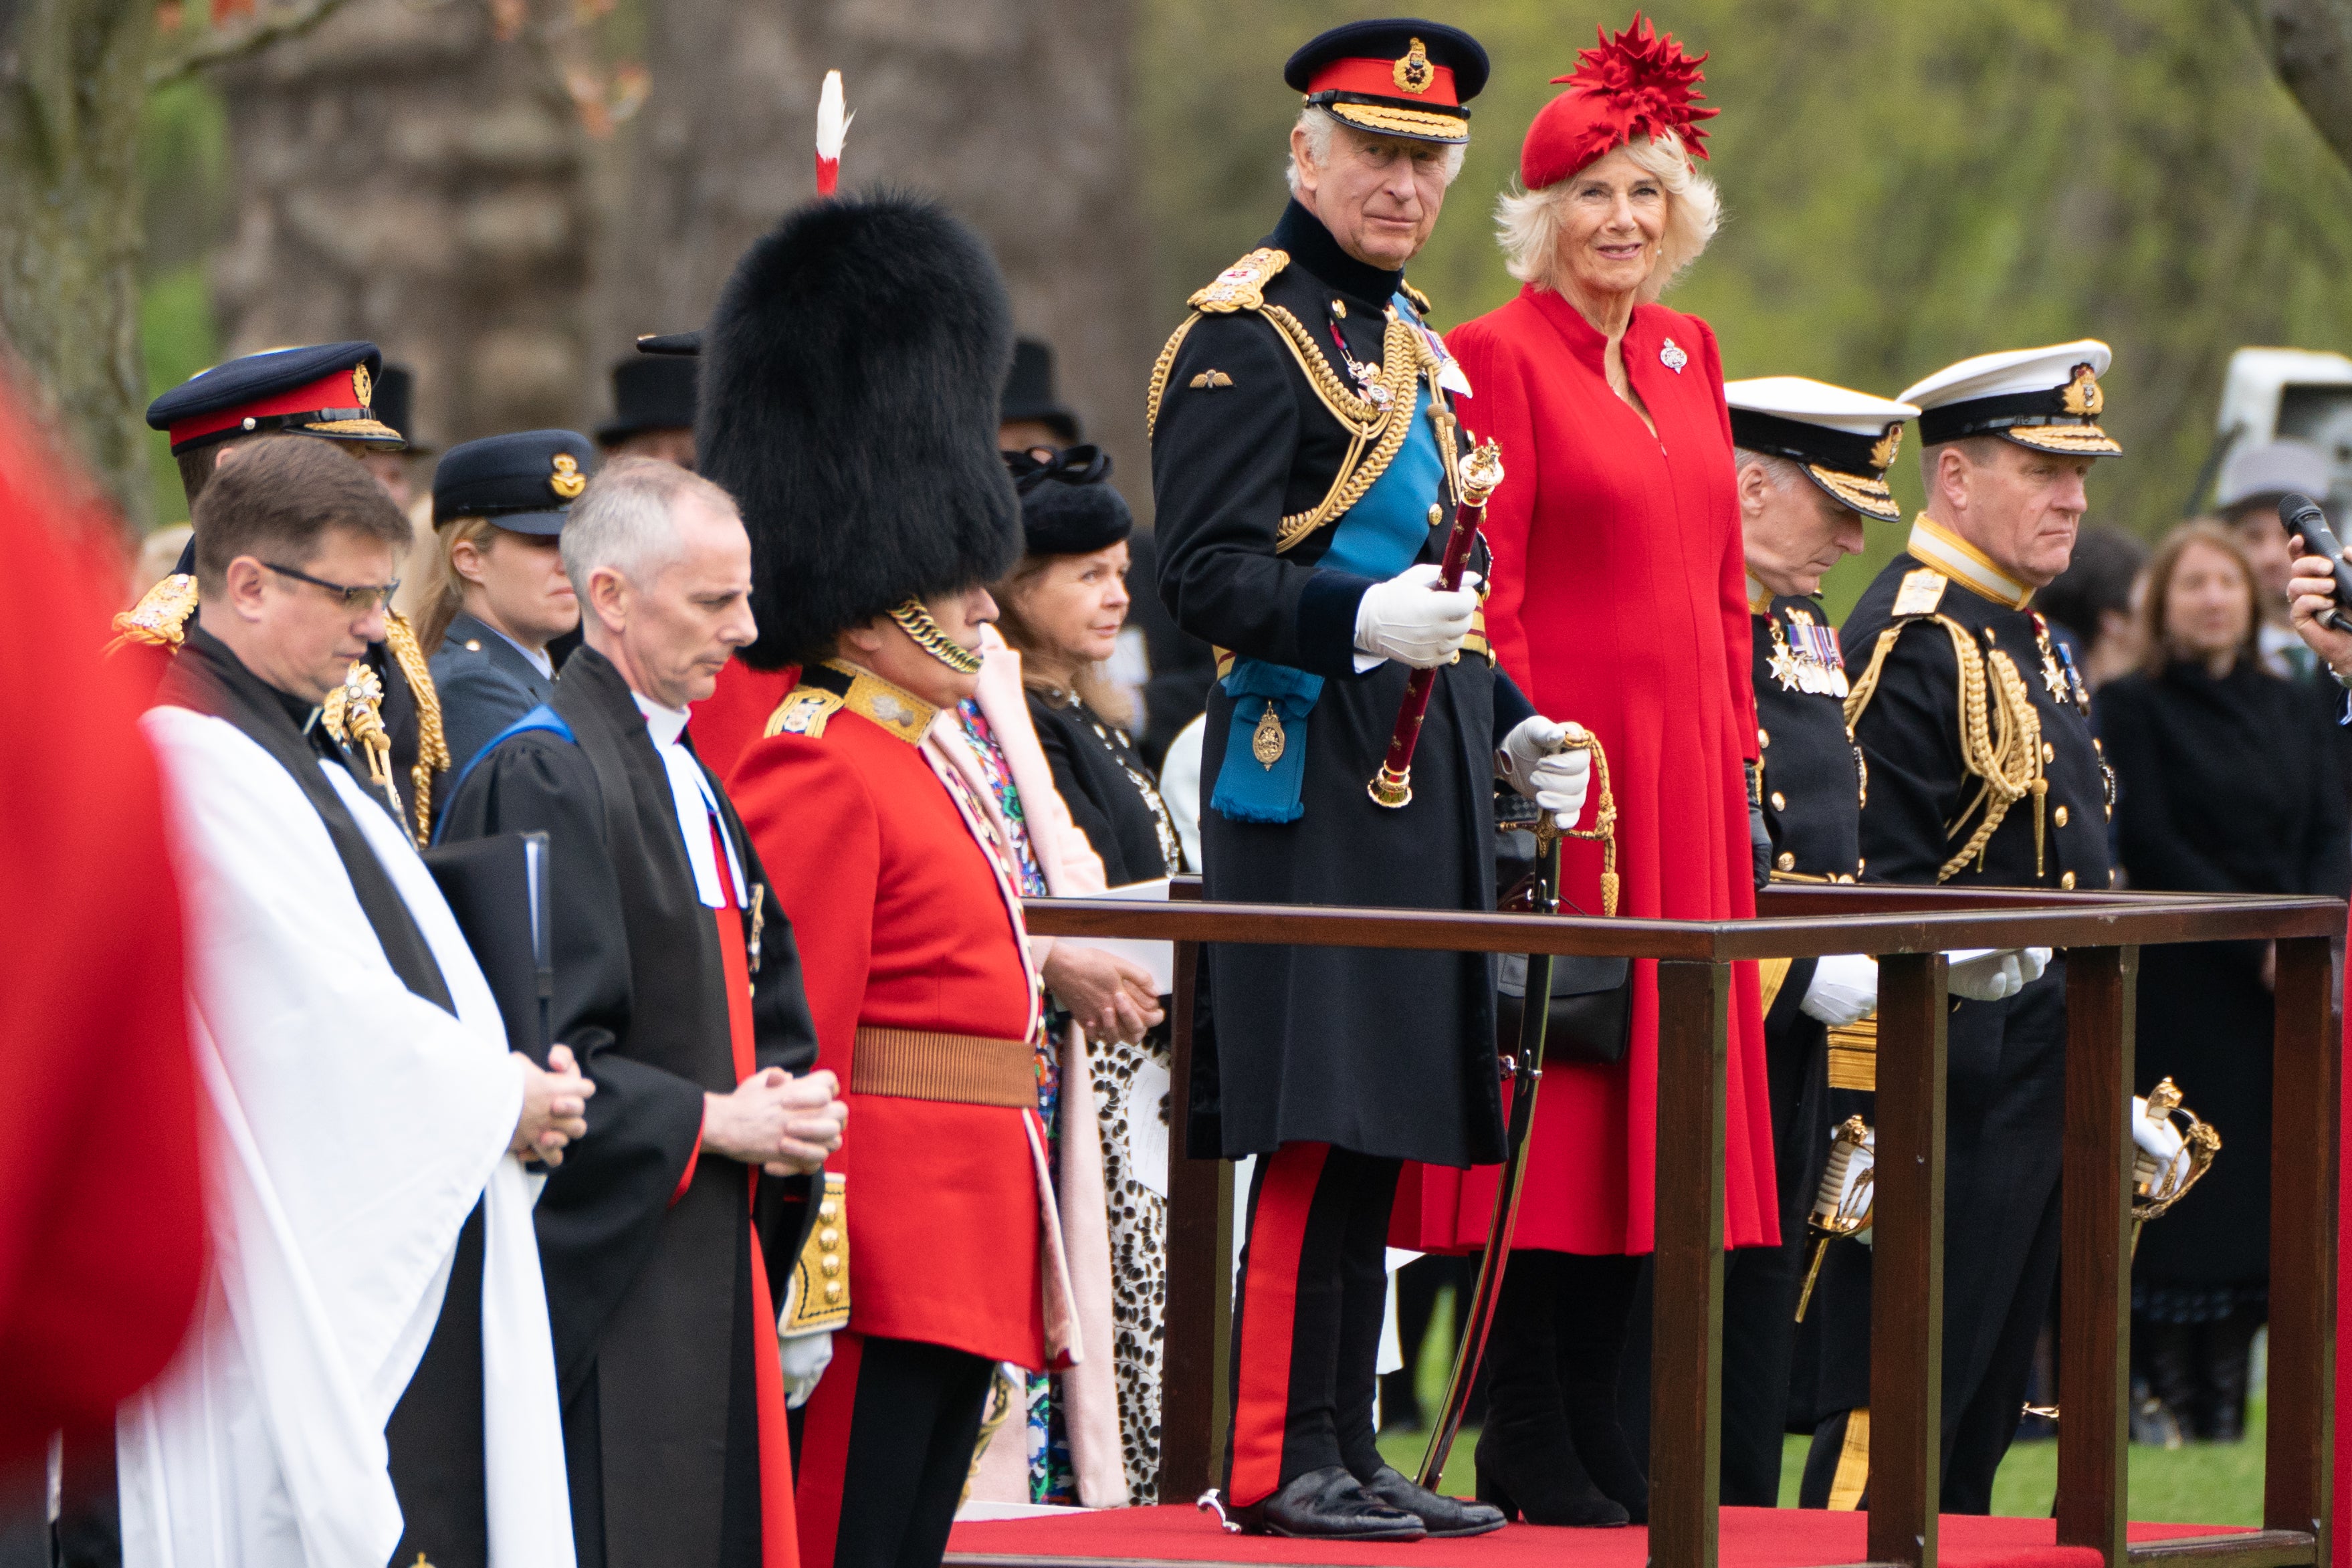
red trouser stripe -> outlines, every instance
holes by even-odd
[[[1251,1222],[1241,1322],[1235,1325],[1237,1387],[1232,1419],[1232,1469],[1228,1487],[1233,1502],[1243,1505],[1257,1503],[1279,1489],[1290,1387],[1298,1273],[1312,1204],[1330,1146],[1321,1143],[1296,1143],[1267,1155]]]
[[[841,1511],[865,1336],[847,1330],[835,1332],[833,1359],[803,1408],[803,1444],[796,1499],[801,1568],[833,1568],[841,1521]]]

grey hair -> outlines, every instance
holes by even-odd
[[[1322,107],[1309,104],[1302,109],[1295,128],[1305,133],[1309,158],[1318,166],[1329,165],[1335,131],[1342,128],[1342,122]],[[1467,145],[1459,143],[1446,146],[1444,171],[1445,184],[1450,186],[1461,172]],[[1297,155],[1293,152],[1286,168],[1286,180],[1290,193],[1296,197],[1301,191],[1301,172]],[[1358,135],[1375,140],[1375,134],[1347,127]]]
[[[1811,484],[1810,478],[1797,463],[1788,458],[1735,446],[1735,472],[1752,466],[1759,466],[1776,488],[1784,489],[1794,484]]]
[[[559,540],[564,571],[583,607],[590,602],[589,580],[597,569],[609,569],[635,583],[647,584],[681,554],[681,541],[671,511],[680,498],[693,496],[733,514],[737,504],[722,487],[676,465],[648,457],[622,457],[611,461],[595,476],[571,509]]]
[[[1711,178],[1697,171],[1677,135],[1670,131],[1659,138],[1635,138],[1623,147],[1638,166],[1660,182],[1668,198],[1668,215],[1657,258],[1635,293],[1639,303],[1655,303],[1678,274],[1702,254],[1721,223],[1720,199]],[[1564,225],[1562,216],[1576,175],[1572,174],[1538,191],[1507,191],[1497,200],[1496,217],[1498,238],[1511,277],[1557,292],[1560,282],[1559,244]]]

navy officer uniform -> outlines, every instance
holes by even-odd
[[[1873,881],[2090,891],[2112,885],[2107,826],[2114,783],[2089,727],[2089,695],[2069,654],[2030,603],[2033,591],[1933,515],[1924,514],[1848,617],[1841,644],[1853,687],[1844,706],[1868,772],[1861,848]],[[1993,1475],[2018,1427],[2036,1338],[2048,1312],[2058,1266],[2064,1059],[2064,968],[2061,958],[2014,997],[1958,1003],[1948,1020],[1942,1509],[1954,1512],[1989,1512]],[[2121,452],[2098,424],[2108,348],[2090,340],[1985,355],[1947,368],[1901,394],[1918,407],[1925,446],[1989,434],[2036,452],[2090,458]],[[1869,1355],[1866,1300],[1858,1304],[1845,1281],[1824,1278],[1815,1309],[1850,1316],[1852,1331],[1824,1340],[1814,1397],[1822,1411],[1801,1490],[1806,1503],[1851,1503],[1866,1488],[1866,1418]]]
[[[272,350],[223,362],[157,398],[146,412],[149,425],[168,434],[191,509],[225,445],[258,436],[298,435],[331,441],[354,453],[400,450],[405,444],[403,433],[378,418],[372,404],[383,359],[374,343],[355,340]],[[352,696],[331,696],[325,711],[329,728],[342,741],[344,701],[373,702],[390,740],[392,767],[412,831],[421,845],[429,839],[436,789],[451,761],[426,654],[406,621],[386,608],[386,638],[353,666]],[[152,587],[131,610],[115,617],[116,647],[153,649],[163,660],[176,654],[198,601],[192,538],[173,573]]]
[[[453,446],[436,468],[432,495],[436,530],[467,517],[486,517],[499,529],[541,538],[557,538],[595,466],[595,448],[579,433],[551,428],[487,438]],[[448,745],[460,770],[494,738],[551,695],[556,670],[548,650],[533,651],[484,618],[461,611],[451,619],[430,664],[441,698]]]
[[[1833,1121],[1868,1112],[1875,1020],[1866,1017],[1832,1030],[1809,1003],[1822,959],[1769,960],[1760,968],[1781,1245],[1736,1251],[1725,1278],[1722,1493],[1725,1504],[1775,1507],[1798,1344],[1796,1312],[1811,1249],[1805,1225],[1827,1156]],[[1763,807],[1772,848],[1771,881],[1785,883],[1854,883],[1865,874],[1861,841],[1866,769],[1843,711],[1850,687],[1835,630],[1815,594],[1775,594],[1750,570],[1748,585]],[[1735,450],[1793,464],[1813,488],[1789,498],[1812,509],[1820,497],[1870,522],[1900,523],[1903,512],[1884,478],[1916,408],[1801,378],[1775,376],[1726,385]],[[1848,1253],[1868,1257],[1855,1241],[1834,1244],[1841,1265]],[[1815,1314],[1807,1353],[1815,1354],[1821,1318]]]
[[[1451,393],[1465,389],[1403,275],[1354,256],[1296,199],[1261,244],[1199,292],[1155,364],[1150,392],[1160,592],[1179,627],[1219,650],[1202,756],[1204,890],[1211,900],[1462,910],[1493,909],[1496,745],[1534,710],[1496,669],[1474,621],[1454,662],[1438,664],[1404,805],[1391,809],[1370,798],[1412,674],[1399,657],[1367,656],[1364,617],[1415,567],[1438,562],[1454,523],[1455,458],[1468,444],[1451,422]],[[1212,944],[1200,974],[1187,1137],[1195,1158],[1258,1155],[1235,1314],[1233,1419],[1225,1463],[1229,1519],[1250,1531],[1380,1539],[1484,1532],[1503,1523],[1498,1510],[1433,1496],[1382,1462],[1373,1443],[1372,1407],[1385,1288],[1383,1249],[1403,1161],[1465,1166],[1502,1157],[1493,976],[1486,956]],[[1465,108],[1488,75],[1484,49],[1457,29],[1423,21],[1381,21],[1334,28],[1293,56],[1285,79],[1346,131],[1445,145],[1467,141]],[[1483,543],[1468,569],[1486,571]]]

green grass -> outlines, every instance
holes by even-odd
[[[2265,1407],[2259,1385],[2250,1404],[2245,1440],[2234,1445],[2194,1444],[2172,1451],[2134,1445],[2129,1450],[2130,1518],[2168,1522],[2257,1526],[2261,1524]],[[1996,1478],[1993,1512],[2000,1516],[2047,1517],[2052,1510],[2055,1489],[2057,1446],[2053,1441],[2014,1444]],[[1423,1409],[1433,1415],[1443,1399],[1451,1339],[1452,1301],[1441,1296],[1415,1375]],[[1475,1428],[1465,1428],[1451,1451],[1441,1490],[1468,1497],[1475,1489]],[[1409,1475],[1417,1472],[1428,1441],[1425,1431],[1381,1433],[1379,1447],[1390,1462]],[[1790,1436],[1784,1449],[1780,1506],[1794,1508],[1807,1447],[1806,1439]]]

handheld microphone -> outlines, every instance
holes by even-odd
[[[2343,547],[2328,524],[2319,505],[2304,495],[2290,493],[2280,497],[2279,515],[2283,527],[2290,536],[2301,536],[2307,554],[2326,557],[2330,565],[2335,584],[2334,605],[2318,617],[2323,624],[2340,632],[2352,633],[2352,622],[2341,607],[2352,603],[2352,565],[2346,562]]]

